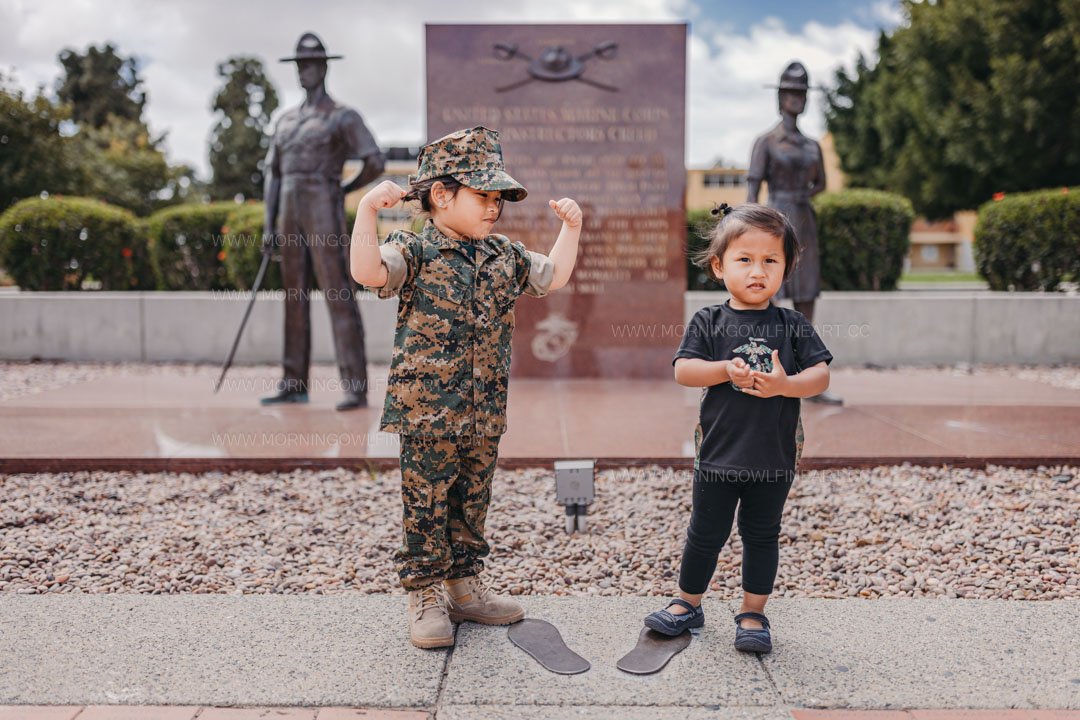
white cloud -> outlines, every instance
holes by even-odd
[[[425,23],[626,22],[696,20],[701,14],[692,0],[527,0],[518,4],[429,0],[395,4],[390,13],[383,4],[340,0],[301,3],[290,0],[242,3],[203,0],[181,3],[84,0],[0,0],[0,69],[15,68],[20,84],[29,89],[42,82],[51,89],[59,72],[58,54],[65,46],[79,49],[112,40],[123,53],[140,56],[148,99],[147,118],[154,132],[167,131],[171,161],[194,164],[204,175],[208,169],[206,142],[213,121],[209,106],[217,87],[216,64],[233,54],[261,56],[279,93],[282,109],[302,101],[293,65],[276,62],[290,53],[301,32],[310,29],[320,34],[330,51],[347,57],[331,64],[327,87],[335,98],[360,110],[381,145],[421,143],[424,125],[423,48]],[[851,66],[858,51],[871,54],[877,32],[848,22],[832,26],[813,23],[789,31],[778,20],[766,18],[743,34],[733,34],[728,26],[703,20],[694,26],[688,54],[688,163],[707,164],[719,155],[745,164],[754,138],[777,121],[775,93],[760,86],[774,83],[789,59],[804,61],[815,84],[830,83],[836,65]],[[807,134],[820,135],[823,130],[821,94],[813,94],[801,123]],[[884,0],[865,10],[887,26],[896,9]]]
[[[832,27],[812,22],[797,31],[790,31],[776,18],[765,18],[744,36],[722,30],[695,37],[691,44],[689,77],[689,161],[691,165],[706,164],[719,157],[746,166],[754,139],[779,121],[776,92],[763,86],[777,84],[781,72],[791,60],[798,60],[806,66],[812,86],[831,85],[837,67],[852,68],[859,51],[872,56],[877,32],[846,22]],[[799,120],[801,129],[813,138],[825,132],[823,92],[810,92],[805,114]]]
[[[892,0],[879,0],[873,4],[856,10],[856,17],[867,24],[889,28],[897,27],[904,19],[904,13],[899,3]]]

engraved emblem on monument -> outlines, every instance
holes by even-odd
[[[554,312],[536,324],[537,332],[531,344],[532,353],[537,359],[547,362],[553,362],[566,355],[578,337],[578,324],[573,322],[560,313]]]
[[[594,57],[606,60],[614,58],[617,53],[618,46],[616,42],[608,41],[595,45],[592,50],[576,57],[561,45],[547,46],[536,59],[521,52],[517,44],[495,43],[494,48],[495,57],[501,60],[519,59],[528,62],[529,77],[511,84],[495,88],[497,92],[505,92],[521,87],[537,79],[549,82],[557,82],[576,80],[606,91],[617,92],[618,88],[583,77],[586,68],[584,63]]]

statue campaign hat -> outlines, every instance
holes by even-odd
[[[319,37],[313,33],[307,32],[302,35],[297,43],[295,56],[291,57],[281,58],[280,62],[288,62],[304,60],[323,60],[340,59],[344,56],[338,55],[327,55],[325,47]]]
[[[794,61],[789,64],[781,74],[778,86],[768,86],[776,89],[785,90],[797,90],[806,91],[810,89],[807,70],[800,62]]]
[[[481,126],[456,131],[426,145],[421,149],[418,159],[418,174],[409,178],[411,184],[446,176],[450,176],[470,188],[486,191],[500,191],[504,199],[515,202],[522,200],[527,196],[527,190],[506,172],[497,131]]]

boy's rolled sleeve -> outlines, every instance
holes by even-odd
[[[380,298],[384,299],[397,296],[407,284],[413,281],[415,277],[415,262],[418,257],[408,237],[400,233],[393,233],[379,248],[381,262],[387,271],[387,282],[381,287],[366,287],[366,289],[374,293]]]
[[[382,245],[379,249],[382,264],[387,270],[388,277],[386,282],[381,288],[370,288],[381,298],[389,298],[397,295],[403,287],[407,273],[407,268],[405,260],[400,250],[388,245]]]
[[[555,266],[550,257],[540,253],[526,250],[527,257],[529,262],[529,270],[523,292],[535,297],[542,297],[549,293],[553,280]]]

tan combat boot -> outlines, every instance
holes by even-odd
[[[524,610],[515,600],[498,596],[477,576],[444,581],[449,598],[449,617],[452,622],[470,621],[490,625],[508,625],[519,621],[524,618]]]
[[[453,627],[447,613],[447,600],[445,591],[439,582],[418,590],[408,592],[409,604],[408,613],[410,641],[418,648],[435,648],[452,646],[454,642]]]

